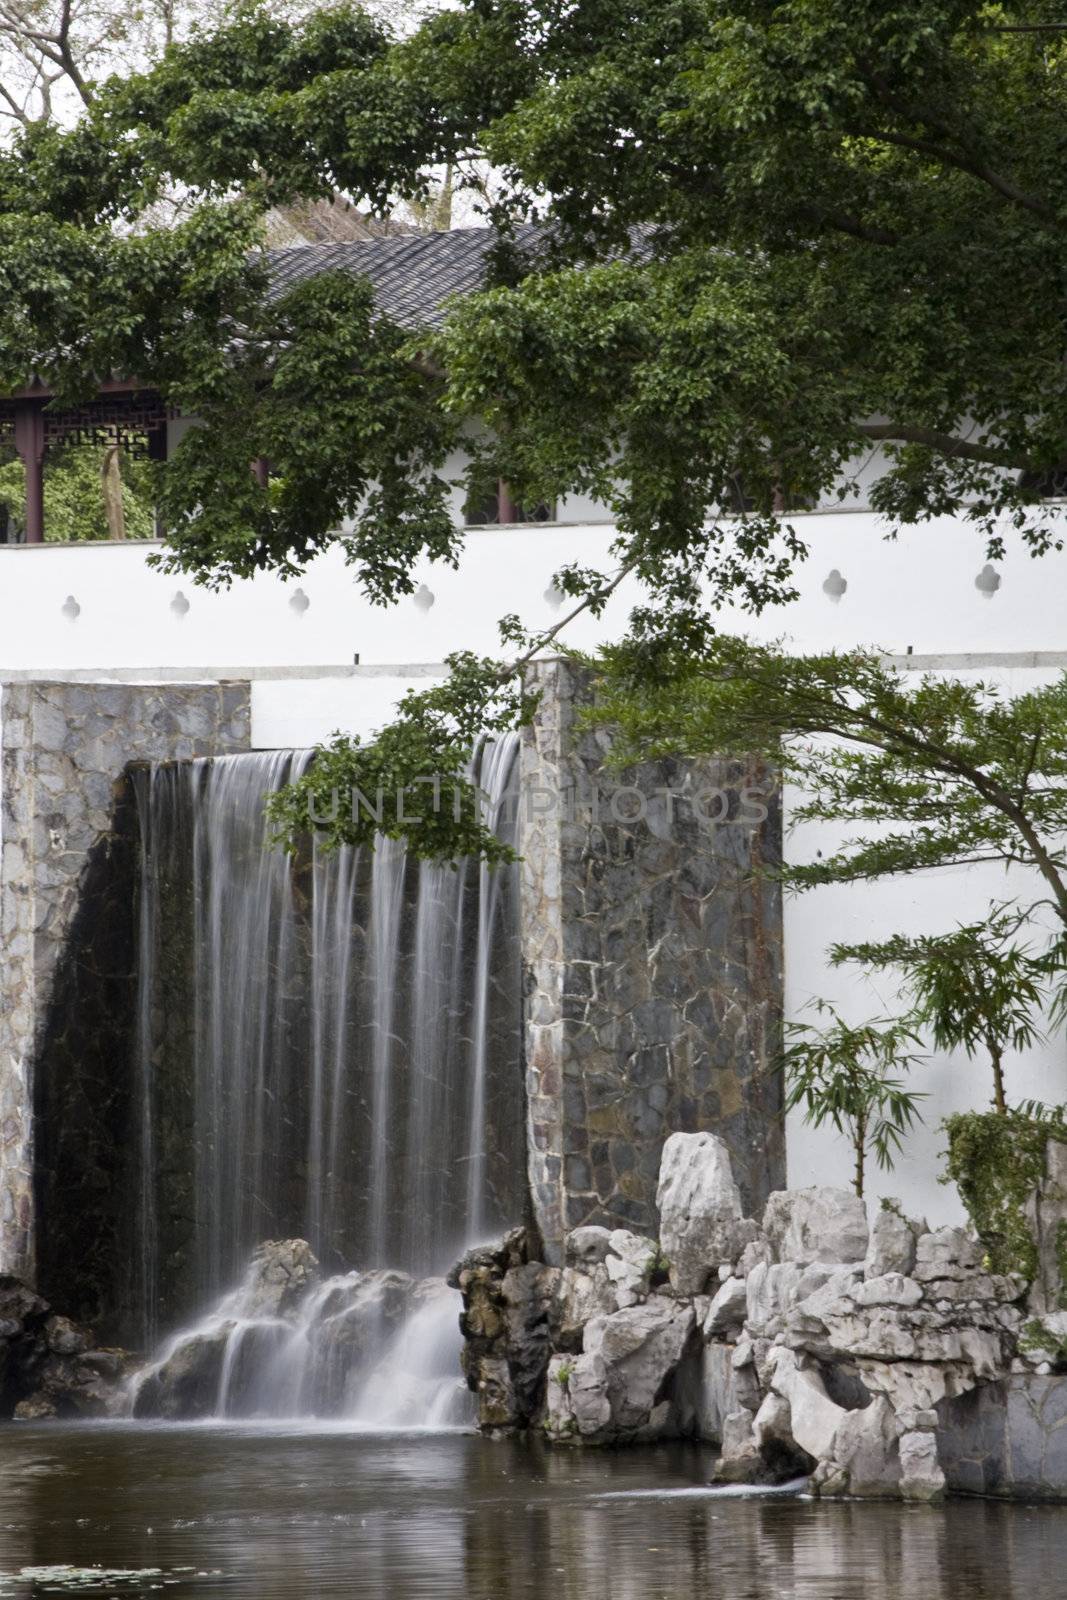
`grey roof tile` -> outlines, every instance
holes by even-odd
[[[277,295],[297,283],[327,271],[340,270],[366,276],[372,284],[379,309],[402,324],[412,326],[438,325],[443,319],[445,304],[454,296],[472,293],[485,284],[486,257],[496,235],[490,228],[464,228],[450,231],[385,237],[373,240],[290,247],[267,251],[273,294]],[[531,226],[517,230],[521,241],[534,240],[539,230]]]

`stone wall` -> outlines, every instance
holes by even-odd
[[[87,1142],[88,1123],[101,1114],[101,1097],[117,1076],[113,1051],[122,1048],[121,1004],[132,976],[128,896],[122,911],[122,879],[129,856],[125,770],[129,761],[197,756],[248,749],[250,722],[247,684],[144,685],[39,681],[4,685],[0,691],[0,831],[4,845],[0,889],[0,1270],[34,1280],[36,1269],[34,1214],[34,1102]],[[47,1185],[62,1154],[61,1142],[51,1143],[49,1164],[39,1163],[38,1181]],[[109,931],[103,947],[97,934],[105,924]],[[60,1137],[54,1124],[43,1139]]]
[[[939,1406],[938,1455],[950,1491],[1024,1499],[1067,1500],[1067,1374],[1014,1373],[997,1382],[985,1384],[960,1397],[945,1401]]]
[[[662,761],[620,775],[604,771],[609,739],[574,726],[583,686],[573,666],[550,660],[533,668],[541,706],[524,736],[518,846],[521,856],[530,1180],[533,1206],[548,1260],[558,1262],[565,1232],[587,1222],[656,1232],[655,1194],[662,1144],[670,1131],[715,1131],[727,1142],[747,1210],[756,1211],[785,1178],[781,1084],[774,1067],[780,1044],[782,993],[780,890],[759,871],[781,859],[781,801],[772,774],[758,762]]]

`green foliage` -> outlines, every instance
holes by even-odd
[[[497,664],[468,654],[449,658],[451,677],[443,684],[404,696],[397,721],[366,745],[358,737],[336,734],[298,781],[268,798],[267,810],[278,842],[293,845],[306,831],[317,831],[327,849],[343,843],[373,847],[377,835],[405,840],[410,853],[418,858],[455,860],[458,856],[477,856],[493,865],[515,859],[513,850],[499,839],[487,823],[468,767],[481,735],[528,720],[536,704],[513,679],[502,679]]]
[[[1036,1016],[1049,997],[1050,959],[1011,941],[1019,920],[1002,914],[982,923],[961,925],[946,935],[911,937],[899,935],[881,943],[835,944],[830,951],[833,962],[857,961],[867,968],[899,967],[912,1001],[915,1024],[929,1029],[936,1047],[943,1049],[963,1049],[971,1059],[981,1050],[987,1053],[993,1071],[995,1111],[1007,1114],[1003,1059],[1007,1050],[1026,1050],[1043,1038]],[[1052,949],[1058,955],[1065,943],[1062,939]]]
[[[292,23],[246,3],[220,29],[171,48],[151,70],[103,84],[73,130],[33,127],[0,160],[0,384],[11,391],[36,372],[69,403],[86,398],[102,372],[145,374],[171,403],[201,417],[163,473],[160,502],[169,532],[168,565],[212,585],[264,568],[294,574],[324,545],[341,537],[359,583],[382,604],[411,591],[417,562],[457,556],[439,471],[461,424],[472,417],[488,428],[471,470],[506,478],[520,503],[593,492],[611,508],[620,529],[610,573],[571,564],[555,581],[579,606],[598,611],[624,573],[645,586],[628,631],[630,674],[657,686],[712,647],[715,607],[727,598],[755,610],[789,597],[805,544],[776,506],[853,489],[856,465],[879,443],[889,452],[873,498],[894,519],[954,512],[975,522],[996,554],[1007,518],[1037,552],[1060,539],[1048,516],[1024,517],[1046,471],[1067,457],[1067,393],[1062,378],[1067,84],[1063,35],[1011,29],[1034,20],[1030,4],[991,7],[976,0],[578,0],[465,0],[399,43],[354,5],[339,4]],[[493,281],[436,327],[402,328],[372,309],[360,284],[338,275],[271,300],[256,251],[270,207],[339,193],[380,213],[401,196],[425,205],[442,165],[464,182],[487,160],[500,175]],[[880,805],[901,799],[917,866],[974,852],[977,799],[954,767],[939,811],[925,779],[887,764]],[[406,710],[407,770],[426,753],[419,706]],[[524,251],[512,225],[536,213],[550,223],[536,252]],[[464,678],[472,710],[497,700],[489,672]],[[502,642],[528,656],[538,642],[509,617]],[[900,829],[856,870],[901,858]],[[250,481],[248,459],[262,454],[275,466],[269,488]],[[153,207],[177,193],[181,221],[162,228]],[[976,706],[944,709],[963,744]],[[739,474],[753,512],[727,521]],[[994,853],[1021,836],[1003,807]],[[837,767],[838,801],[851,803],[848,770]],[[1054,742],[1037,739],[1034,761],[1052,762]]]
[[[46,539],[77,542],[109,539],[110,534],[105,515],[101,475],[103,445],[70,443],[50,449],[45,461],[44,492]],[[131,539],[155,538],[152,477],[149,463],[122,452],[120,458],[126,536]],[[0,500],[8,505],[15,524],[23,525],[25,509],[25,473],[17,457],[0,466]]]
[[[1050,1137],[1067,1138],[1067,1115],[1063,1107],[1042,1107],[1040,1116],[1031,1108],[1009,1108],[1006,1114],[969,1112],[952,1115],[944,1124],[948,1138],[947,1178],[955,1183],[977,1233],[988,1251],[992,1270],[999,1273],[1018,1272],[1031,1281],[1037,1273],[1037,1247],[1025,1217],[1024,1204],[1035,1187],[1045,1176],[1045,1148]]]
[[[907,1047],[922,1042],[907,1023],[881,1018],[855,1026],[847,1024],[831,1005],[816,1001],[817,1012],[830,1016],[830,1025],[821,1029],[807,1024],[787,1023],[786,1034],[792,1041],[785,1050],[786,1110],[803,1105],[806,1121],[818,1127],[828,1124],[851,1141],[855,1156],[854,1189],[861,1198],[864,1193],[866,1159],[872,1152],[881,1168],[890,1170],[904,1135],[919,1118],[918,1104],[926,1095],[907,1088],[901,1075],[918,1059]]]

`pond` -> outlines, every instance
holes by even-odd
[[[549,1451],[532,1441],[493,1441],[467,1434],[371,1434],[255,1427],[55,1424],[7,1427],[0,1435],[0,1600],[72,1593],[209,1600],[454,1600],[858,1600],[1060,1600],[1067,1568],[1067,1509],[959,1501],[939,1509],[882,1504],[819,1504],[790,1491],[758,1496],[707,1490],[713,1455],[700,1447],[671,1446],[612,1453]]]

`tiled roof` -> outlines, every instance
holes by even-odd
[[[338,269],[365,276],[372,282],[378,307],[400,323],[413,326],[437,325],[442,320],[444,304],[453,297],[473,292],[485,284],[486,256],[495,236],[489,228],[467,228],[443,232],[403,235],[370,240],[275,249],[268,252],[273,294],[324,272]],[[526,234],[532,240],[539,230],[528,227],[518,230],[520,239]]]

